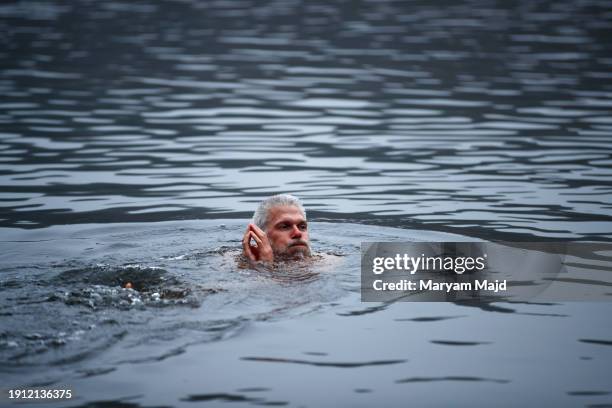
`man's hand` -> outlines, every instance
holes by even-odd
[[[242,240],[243,250],[243,254],[250,260],[254,262],[272,262],[274,259],[272,248],[265,232],[254,224],[250,223],[247,228]],[[251,245],[251,237],[256,242],[256,246]]]

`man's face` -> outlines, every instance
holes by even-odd
[[[275,257],[288,258],[310,256],[310,250],[307,223],[301,211],[296,206],[277,206],[270,209],[268,215],[268,221],[266,227],[266,233],[269,240]]]

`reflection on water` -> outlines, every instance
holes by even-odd
[[[30,227],[67,223],[247,216],[260,198],[281,191],[294,191],[303,197],[315,216],[392,225],[420,225],[430,229],[453,228],[461,232],[503,239],[526,237],[606,239],[610,238],[612,95],[610,44],[606,35],[612,19],[608,2],[599,0],[492,4],[468,0],[438,8],[425,3],[383,1],[333,2],[281,0],[262,3],[249,1],[175,2],[15,2],[1,6],[0,101],[0,204],[4,209],[0,225]]]

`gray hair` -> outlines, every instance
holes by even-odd
[[[295,196],[288,194],[280,194],[269,197],[260,203],[253,216],[253,223],[263,230],[265,230],[268,220],[269,211],[273,208],[279,206],[293,206],[298,208],[306,219],[306,212],[300,200]]]

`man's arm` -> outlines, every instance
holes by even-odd
[[[242,242],[243,248],[243,254],[250,260],[254,262],[273,262],[274,258],[272,249],[266,234],[265,232],[255,225],[251,223],[247,226]],[[256,242],[256,246],[251,245],[251,237]]]

